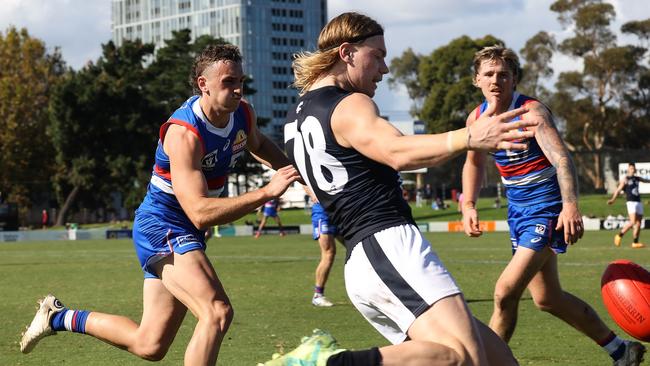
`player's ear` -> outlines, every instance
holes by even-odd
[[[349,64],[352,60],[352,55],[353,47],[354,47],[351,43],[345,42],[339,46],[339,58]]]
[[[200,75],[197,79],[197,85],[199,89],[203,92],[207,93],[208,91],[207,83],[207,79],[204,75]]]
[[[478,82],[477,79],[477,75],[474,75],[472,79],[472,83],[475,87],[479,88]]]

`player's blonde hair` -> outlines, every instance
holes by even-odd
[[[301,52],[294,55],[294,60],[292,65],[295,78],[293,85],[298,88],[301,95],[305,93],[322,75],[333,67],[339,59],[338,48],[343,42],[356,43],[361,43],[366,39],[378,35],[383,35],[383,27],[373,19],[365,15],[354,12],[346,12],[332,19],[321,31],[318,40],[318,50],[314,52]]]
[[[521,80],[522,72],[518,56],[512,49],[504,47],[503,45],[498,44],[492,46],[486,47],[475,53],[473,61],[474,71],[474,82],[476,82],[476,76],[478,75],[479,69],[483,61],[490,60],[501,60],[506,64],[513,73],[515,82],[517,83]]]

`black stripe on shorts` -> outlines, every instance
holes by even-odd
[[[380,278],[389,289],[416,318],[427,310],[429,306],[423,298],[409,285],[395,268],[389,260],[376,239],[374,235],[370,236],[362,240],[362,245],[365,253],[374,270]]]

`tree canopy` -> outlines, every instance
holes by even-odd
[[[650,39],[650,19],[627,22],[620,31],[637,36],[638,44],[620,44],[611,26],[617,15],[612,4],[598,0],[557,0],[549,8],[556,14],[561,25],[571,32],[569,36],[559,42],[549,32],[541,31],[531,37],[520,51],[524,79],[516,86],[519,91],[537,98],[551,106],[568,146],[581,166],[582,177],[589,187],[600,189],[604,183],[602,155],[607,151],[632,147],[649,148],[650,144],[645,137],[650,131],[650,75],[647,50]],[[405,87],[413,103],[412,117],[425,121],[429,132],[441,132],[462,127],[468,114],[482,99],[481,92],[472,85],[472,59],[475,52],[483,47],[504,42],[489,35],[478,39],[462,36],[436,49],[429,56],[420,55],[409,49],[390,63],[393,74],[389,80],[391,88]],[[581,69],[559,73],[553,90],[550,81],[555,76],[550,61],[560,53],[580,61]],[[447,183],[457,184],[459,180],[453,169],[446,175]]]
[[[18,203],[22,217],[31,205],[31,198],[49,190],[49,178],[53,171],[54,165],[51,158],[53,151],[46,130],[49,122],[47,108],[52,90],[57,86],[65,67],[58,49],[48,54],[44,42],[30,36],[27,30],[9,27],[4,33],[0,32],[0,116],[0,172],[0,191],[7,200]]]

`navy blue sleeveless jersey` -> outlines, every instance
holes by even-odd
[[[640,196],[639,189],[639,177],[635,176],[629,177],[631,176],[626,176],[626,181],[624,189],[626,196],[626,201],[631,202],[641,202]]]
[[[385,165],[368,158],[352,148],[347,148],[338,144],[331,129],[331,116],[338,103],[352,93],[334,86],[328,86],[307,92],[298,101],[296,106],[289,111],[284,129],[285,147],[288,156],[300,173],[303,179],[307,183],[329,215],[330,219],[344,239],[349,254],[354,246],[366,237],[387,228],[404,224],[414,224],[410,207],[402,197],[400,185],[401,179],[397,171]]]

